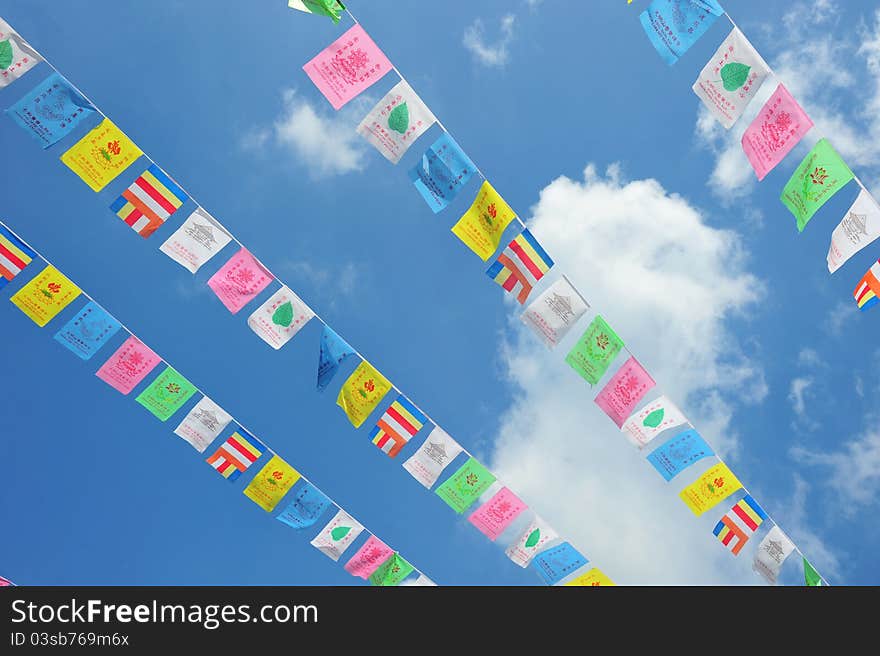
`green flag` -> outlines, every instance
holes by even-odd
[[[801,163],[784,188],[781,200],[796,217],[798,230],[802,231],[814,214],[840,189],[853,179],[854,175],[850,169],[827,139],[822,138]]]
[[[408,576],[414,571],[414,567],[404,559],[397,552],[381,564],[369,578],[371,585],[376,586],[397,586]]]
[[[338,0],[289,0],[289,7],[295,9],[308,13],[330,17],[334,23],[339,23],[341,13],[345,10],[345,6]]]
[[[601,316],[597,315],[577,343],[566,357],[566,362],[578,373],[591,384],[596,384],[602,377],[624,345],[623,341],[619,337]]]
[[[497,478],[475,459],[471,457],[463,466],[436,490],[436,494],[458,513],[462,513],[476,501]]]
[[[805,557],[803,560],[805,580],[806,586],[817,587],[824,585],[820,575],[813,567]]]
[[[196,389],[192,384],[169,366],[137,397],[136,401],[142,405],[162,421],[166,421],[195,393]]]

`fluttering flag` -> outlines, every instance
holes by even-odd
[[[392,549],[374,535],[370,535],[368,539],[344,566],[345,571],[352,575],[366,580],[375,572],[377,568],[388,560],[394,553]]]
[[[54,72],[6,111],[16,124],[33,137],[46,149],[70,134],[82,120],[94,113],[94,108],[86,99],[82,97],[66,79],[58,73]]]
[[[770,73],[770,69],[752,45],[738,28],[734,27],[728,36],[705,66],[692,88],[710,112],[727,130],[739,119]]]
[[[492,541],[496,540],[528,506],[521,500],[507,487],[504,487],[468,517],[468,521]]]
[[[337,513],[313,540],[309,543],[334,561],[338,561],[341,556],[363,531],[364,527],[341,508]]]
[[[347,357],[355,355],[355,350],[333,330],[325,324],[321,335],[317,376],[317,391],[323,391],[333,379],[341,364]]]
[[[232,416],[206,396],[203,396],[173,432],[184,440],[200,453],[204,452],[207,448],[226,428],[232,420]]]
[[[438,487],[435,493],[449,505],[456,513],[461,514],[473,505],[479,498],[495,481],[496,477],[474,458],[470,457],[453,475]]]
[[[235,480],[262,456],[267,447],[240,427],[205,461],[231,482]]]
[[[649,40],[666,63],[672,66],[695,43],[699,40],[724,11],[715,0],[653,0],[649,6],[640,16],[640,20]]]
[[[782,161],[785,157],[812,127],[813,122],[784,86],[780,84],[744,133],[742,139],[742,147],[759,180],[763,180],[770,171]]]
[[[697,461],[711,456],[715,453],[696,430],[690,429],[676,435],[649,454],[647,459],[663,478],[668,482]]]
[[[136,397],[136,401],[147,409],[161,421],[166,421],[182,407],[197,390],[195,386],[171,367],[167,366],[165,370],[146,388]]]
[[[15,584],[10,581],[4,577],[0,576],[0,587],[15,587]]]
[[[780,199],[796,218],[798,230],[802,231],[813,216],[833,195],[854,178],[853,173],[827,139],[822,138],[802,161],[784,188]]]
[[[453,227],[452,232],[467,246],[484,261],[488,260],[498,248],[502,234],[509,224],[517,216],[514,212],[488,181],[484,181],[475,199],[470,207]]]
[[[214,292],[226,308],[233,314],[237,313],[265,289],[274,279],[271,273],[262,266],[243,246],[239,251],[210,278],[207,284]]]
[[[446,467],[463,451],[462,447],[444,431],[439,427],[435,427],[418,450],[407,460],[402,465],[412,476],[426,488],[430,489],[435,483]]]
[[[620,429],[627,419],[644,396],[648,392],[655,386],[655,381],[632,355],[613,376],[595,398],[595,402]]]
[[[393,164],[397,164],[413,143],[429,129],[436,121],[435,116],[405,80],[401,80],[367,115],[357,128],[358,133],[371,144],[387,159]]]
[[[313,526],[324,513],[332,504],[329,498],[310,482],[301,478],[291,493],[291,499],[284,511],[276,517],[277,520],[295,529],[299,530]]]
[[[601,316],[597,314],[584,333],[566,357],[566,363],[592,385],[598,383],[613,362],[624,345],[623,341]]]
[[[597,568],[593,568],[584,574],[565,584],[566,586],[591,587],[614,586],[616,585],[610,578]]]
[[[339,24],[341,13],[345,10],[345,6],[338,0],[289,0],[288,7],[304,12],[319,15],[326,16],[332,19],[335,24]]]
[[[445,209],[460,192],[476,171],[476,166],[455,141],[450,134],[444,132],[424,154],[420,162],[410,173],[410,178],[422,197],[436,214]]]
[[[81,294],[81,290],[62,274],[53,265],[48,265],[38,274],[9,299],[14,304],[27,316],[40,327],[46,326],[52,319]]]
[[[557,532],[537,515],[515,541],[504,552],[511,561],[523,568],[527,567],[535,555],[542,551],[547,543],[559,537]]]
[[[400,394],[378,421],[370,435],[371,441],[391,458],[396,457],[409,440],[418,433],[427,421],[427,417],[410,401],[404,395]]]
[[[98,126],[93,129],[61,156],[62,162],[67,166],[95,192],[99,192],[140,157],[142,152],[133,141],[106,117]]]
[[[880,261],[878,261],[866,272],[855,289],[853,294],[858,306],[860,310],[864,311],[877,304],[880,293]]]
[[[524,229],[522,233],[513,240],[486,272],[488,276],[510,293],[516,293],[518,302],[524,305],[536,283],[547,273],[554,263],[528,229]]]
[[[588,563],[588,559],[581,554],[568,542],[563,542],[544,551],[535,556],[532,566],[539,574],[548,586],[553,586]]]
[[[384,587],[397,586],[408,576],[414,571],[414,567],[397,553],[394,553],[370,575],[369,580],[371,585]]]
[[[66,323],[64,327],[55,334],[54,339],[63,345],[83,360],[88,360],[110,340],[121,329],[121,324],[96,303],[89,301],[86,306]]]
[[[820,587],[824,585],[822,577],[809,562],[806,558],[803,558],[803,562],[805,581],[805,585],[809,587]]]
[[[43,60],[36,52],[14,29],[0,17],[0,88],[6,87],[35,66]]]
[[[173,260],[191,272],[196,273],[199,269],[203,265],[233,240],[203,208],[199,207],[185,221],[161,246],[160,250]]]
[[[277,455],[273,456],[250,482],[243,493],[255,503],[268,512],[272,511],[290,489],[301,477],[300,473]]]
[[[637,447],[642,448],[664,431],[688,423],[687,419],[678,407],[665,396],[661,396],[631,416],[623,425],[622,430],[630,441]]]
[[[771,586],[777,583],[780,571],[784,562],[796,548],[794,544],[778,526],[773,526],[769,532],[760,543],[754,557],[752,565],[754,571],[761,575]]]
[[[297,334],[316,314],[293,292],[283,285],[279,290],[275,293],[248,318],[248,326],[262,339],[273,348],[278,350]]]
[[[529,327],[549,349],[555,348],[558,344],[568,333],[571,328],[586,312],[590,308],[589,304],[571,284],[567,279],[563,277],[556,281],[536,299],[532,302],[521,316],[522,322]]]
[[[96,373],[97,377],[124,395],[128,394],[161,362],[161,358],[132,334],[100,368]]]
[[[833,231],[827,259],[829,272],[833,273],[837,270],[851,257],[880,236],[880,209],[872,195],[863,188],[843,219]]]
[[[149,237],[174,213],[185,203],[188,197],[184,191],[156,164],[151,164],[149,168],[134,181],[110,207],[112,211],[138,234],[145,238]]]
[[[723,516],[713,529],[713,533],[724,546],[728,547],[733,555],[737,556],[748,541],[750,537],[764,521],[768,517],[761,507],[750,495],[746,496],[735,504],[727,514]]]
[[[11,281],[36,257],[36,253],[5,227],[0,224],[0,290]]]
[[[741,484],[725,463],[720,462],[706,471],[693,483],[680,492],[680,498],[697,517],[712,508],[735,492],[742,488]]]
[[[390,382],[367,361],[364,359],[342,386],[337,397],[337,405],[341,407],[354,427],[359,428],[392,387]]]
[[[378,81],[392,69],[392,64],[360,25],[356,24],[307,63],[303,69],[318,89],[337,111],[340,108]]]

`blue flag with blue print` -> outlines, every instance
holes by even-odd
[[[664,478],[668,482],[685,469],[701,459],[714,455],[714,451],[695,430],[689,429],[677,435],[652,452],[647,459],[652,465]]]
[[[460,192],[476,171],[476,166],[448,133],[444,133],[424,154],[420,162],[410,173],[410,178],[425,201],[436,214],[445,209]]]
[[[291,501],[284,511],[276,517],[277,520],[295,529],[301,529],[313,526],[332,503],[321,491],[309,482],[301,479],[294,488]]]
[[[567,541],[539,553],[534,559],[532,565],[543,579],[547,585],[554,585],[589,562],[587,558],[580,553]]]
[[[53,73],[17,102],[5,111],[15,123],[41,143],[45,150],[69,134],[84,119],[94,113],[94,107],[79,94],[65,78],[57,73]]]
[[[354,349],[328,326],[325,325],[321,337],[317,381],[317,389],[322,392],[332,380],[338,370],[340,365],[346,358],[355,354]]]
[[[120,330],[121,326],[119,322],[94,302],[90,302],[72,318],[55,334],[54,339],[59,342],[82,359],[87,361]]]
[[[641,23],[649,39],[662,58],[670,65],[674,64],[691,46],[699,40],[717,19],[726,12],[715,0],[654,0],[640,16]]]

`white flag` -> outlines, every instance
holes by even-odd
[[[43,60],[30,45],[0,17],[0,88],[6,87],[35,66]]]
[[[410,146],[435,123],[436,119],[432,113],[406,81],[402,80],[374,107],[358,126],[358,133],[374,146],[381,154],[394,164],[398,163]]]
[[[773,527],[760,544],[755,555],[752,568],[771,584],[775,585],[783,563],[790,554],[795,550],[795,546],[777,525]]]
[[[696,94],[717,120],[728,130],[738,120],[767,77],[770,71],[765,62],[746,38],[738,29],[734,28],[704,68],[692,88]]]
[[[360,534],[364,530],[363,526],[342,509],[334,517],[311,542],[313,546],[336,562]]]
[[[404,585],[408,585],[411,587],[435,587],[438,585],[428,577],[421,573],[418,578],[413,582],[408,584],[404,583]]]
[[[522,533],[505,551],[509,559],[524,569],[538,553],[544,549],[549,542],[559,537],[555,530],[537,515]]]
[[[160,250],[172,259],[193,273],[197,272],[199,268],[230,243],[231,238],[203,208],[199,207],[192,213],[175,233],[161,246]]]
[[[209,445],[214,441],[232,420],[231,416],[207,397],[203,396],[201,400],[193,408],[175,430],[174,433],[188,442],[199,452],[204,452]]]
[[[530,304],[521,317],[522,321],[551,349],[558,345],[571,328],[586,312],[590,306],[586,301],[565,278],[560,278]]]
[[[433,486],[443,471],[463,450],[458,443],[439,427],[435,427],[421,446],[408,460],[403,463],[403,467],[418,481],[425,487],[429,489]]]
[[[831,243],[827,258],[829,272],[833,273],[843,265],[850,257],[875,240],[880,234],[880,209],[871,194],[863,188],[859,195],[840,224],[833,230]]]
[[[277,350],[293,338],[308,321],[315,316],[313,311],[294,293],[286,287],[282,287],[251,315],[248,320],[249,327],[268,344]]]
[[[632,415],[624,424],[621,429],[632,443],[641,449],[662,432],[669,429],[689,422],[679,408],[665,396],[662,396]]]

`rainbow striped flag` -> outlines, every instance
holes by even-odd
[[[725,546],[729,548],[734,556],[738,555],[749,539],[750,535],[755,532],[767,517],[760,505],[750,496],[746,495],[743,499],[736,503],[728,514],[723,517],[714,528],[713,533]]]
[[[868,271],[859,282],[853,294],[858,306],[860,310],[864,311],[878,303],[878,295],[880,295],[880,261],[878,261]]]
[[[427,421],[427,417],[414,406],[402,393],[385,412],[379,420],[370,435],[372,442],[390,457],[394,458],[413,436],[414,437]]]
[[[4,287],[10,281],[28,265],[37,254],[4,227],[0,225],[0,288]]]
[[[215,453],[206,460],[215,469],[230,481],[236,480],[248,467],[259,459],[266,447],[241,428],[230,436],[218,449]]]
[[[164,173],[156,164],[152,164],[110,207],[122,220],[144,238],[148,237],[185,203],[188,197],[185,192]]]
[[[507,291],[513,293],[518,289],[517,299],[520,304],[524,304],[528,298],[534,286],[547,272],[555,264],[528,229],[524,229],[522,233],[513,240],[487,271],[486,274]]]

